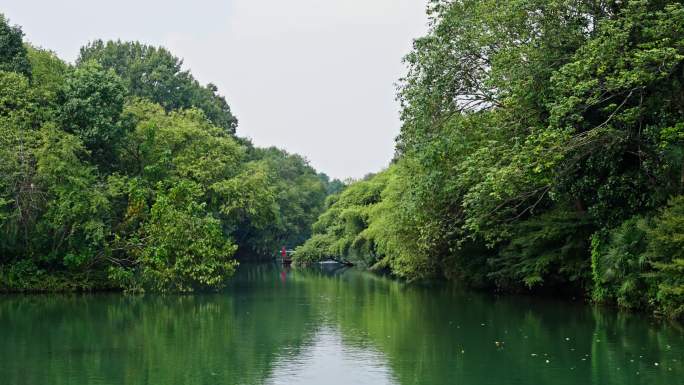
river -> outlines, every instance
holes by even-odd
[[[674,385],[684,383],[684,331],[676,324],[657,322],[644,316],[622,313],[571,302],[466,292],[450,286],[422,287],[406,284],[353,269],[326,268],[291,270],[274,265],[242,266],[226,290],[214,294],[125,296],[121,294],[0,296],[0,384],[11,385],[137,385],[284,384],[415,385],[598,384],[623,384]]]

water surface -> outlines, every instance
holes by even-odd
[[[279,265],[242,266],[228,289],[220,293],[176,296],[125,296],[120,294],[25,296],[0,296],[0,385],[111,385],[280,384],[438,385],[449,384],[481,385],[532,384],[672,385],[684,383],[684,332],[676,325],[659,323],[642,316],[623,314],[568,302],[516,297],[501,297],[465,292],[449,287],[415,287],[352,269],[283,270]]]

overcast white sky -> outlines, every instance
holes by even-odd
[[[399,132],[398,104],[395,100],[395,83],[405,72],[401,59],[411,48],[412,40],[426,31],[425,0],[117,0],[0,0],[0,10],[15,24],[21,25],[29,42],[57,52],[65,60],[74,61],[81,45],[96,38],[131,40],[165,46],[182,58],[197,79],[204,83],[214,82],[225,96],[239,120],[238,135],[252,138],[259,147],[273,145],[304,155],[319,170],[337,178],[358,177],[382,169],[392,157],[395,137]]]

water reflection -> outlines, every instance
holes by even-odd
[[[471,294],[447,287],[433,288],[413,287],[358,271],[330,267],[326,270],[284,270],[276,266],[244,266],[224,293],[207,295],[126,297],[117,294],[77,296],[0,296],[0,383],[20,385],[67,384],[424,384],[679,384],[684,373],[684,333],[677,326],[654,323],[640,316],[620,314],[561,302]]]
[[[346,346],[339,332],[329,327],[325,327],[317,332],[310,345],[303,350],[299,356],[284,355],[276,361],[273,372],[266,381],[267,384],[279,385],[302,384],[321,384],[336,385],[359,384],[388,385],[399,384],[393,378],[387,362],[383,354],[371,348],[361,348],[354,346]]]

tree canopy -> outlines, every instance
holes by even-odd
[[[202,111],[213,124],[234,134],[237,126],[237,120],[232,114],[229,106],[224,97],[218,94],[218,89],[213,83],[202,87],[189,71],[183,69],[183,61],[175,56],[163,47],[156,47],[134,42],[108,41],[96,40],[81,48],[80,54],[77,60],[78,66],[92,60],[96,62],[106,69],[111,69],[123,80],[128,91],[131,95],[147,99],[163,106],[167,111],[195,107]]]

